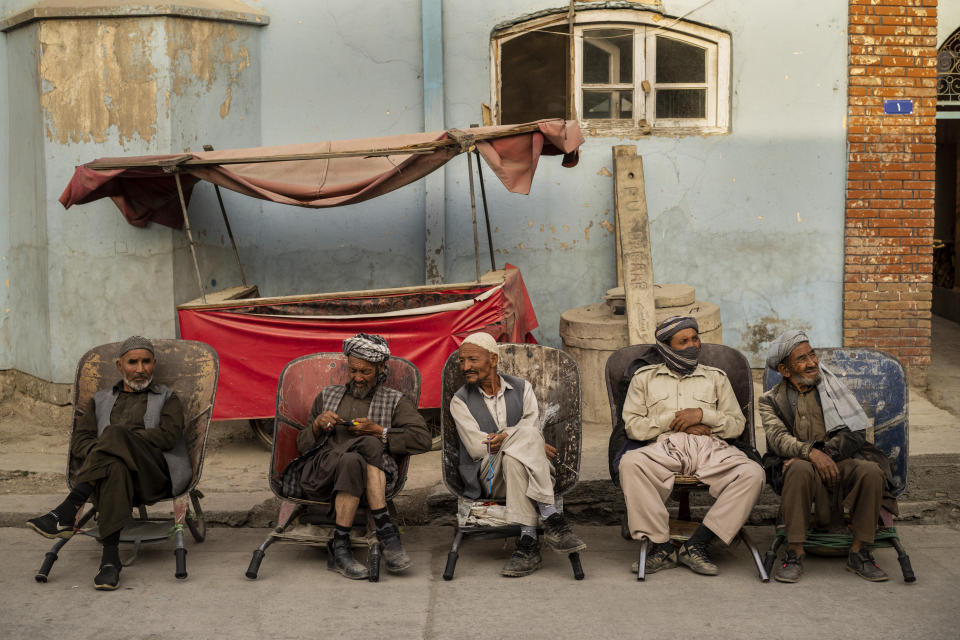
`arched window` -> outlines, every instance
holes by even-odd
[[[565,9],[550,10],[496,26],[491,37],[492,96],[497,122],[509,124],[551,117],[570,117],[572,106],[586,133],[596,135],[639,134],[655,132],[726,133],[729,129],[730,81],[730,37],[723,32],[642,9],[579,9],[573,20],[573,52],[570,47],[569,20]]]
[[[953,117],[960,117],[960,29],[956,29],[944,42],[938,50],[937,99],[937,110],[940,114],[951,113]]]

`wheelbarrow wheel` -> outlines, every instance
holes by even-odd
[[[249,420],[250,425],[253,432],[256,437],[266,449],[272,450],[273,444],[273,440],[274,420],[269,418],[264,419],[253,419]]]

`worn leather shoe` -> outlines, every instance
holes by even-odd
[[[586,545],[572,531],[560,513],[554,513],[547,518],[544,522],[545,533],[544,537],[545,543],[557,552],[569,554],[581,551],[586,549]]]
[[[692,545],[686,543],[677,551],[677,559],[679,563],[685,565],[698,574],[712,576],[719,574],[717,566],[712,562],[707,554],[705,545],[696,544]]]
[[[351,547],[349,540],[343,541],[333,538],[327,544],[327,549],[328,555],[327,566],[328,570],[337,572],[350,579],[360,580],[368,578],[368,568],[353,557]]]
[[[119,576],[121,567],[117,565],[107,563],[101,565],[98,573],[94,579],[94,585],[95,589],[108,591],[117,589],[119,582]]]
[[[514,552],[501,571],[502,575],[508,577],[522,577],[531,574],[540,567],[542,561],[539,551],[539,543],[535,538],[524,535],[519,538]]]
[[[799,581],[803,573],[803,564],[804,556],[797,554],[793,549],[788,549],[782,562],[776,568],[773,576],[776,581],[784,583],[795,583]]]
[[[671,542],[660,544],[652,544],[646,557],[645,566],[645,574],[651,574],[663,570],[677,567],[676,556],[675,550]],[[631,567],[631,572],[635,574],[639,573],[639,561],[635,561]]]
[[[55,539],[57,538],[68,539],[74,535],[73,522],[66,524],[61,523],[60,518],[56,512],[51,511],[42,516],[28,520],[26,524],[35,531],[46,538]]]
[[[869,549],[861,547],[860,551],[855,553],[851,551],[848,555],[846,567],[848,571],[855,573],[866,580],[873,582],[880,582],[888,580],[888,576],[876,563]]]
[[[381,544],[382,555],[387,571],[394,573],[398,573],[403,571],[410,567],[412,563],[410,558],[403,548],[401,543],[399,531],[395,524],[390,523],[379,529],[376,532],[377,537]]]

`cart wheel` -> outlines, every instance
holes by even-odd
[[[190,491],[190,499],[194,510],[188,509],[186,515],[186,524],[192,536],[197,543],[201,543],[205,540],[206,530],[206,523],[202,509],[198,500],[204,497],[203,493],[198,490]]]
[[[274,419],[253,419],[249,420],[251,428],[257,438],[265,448],[272,450],[273,446]]]

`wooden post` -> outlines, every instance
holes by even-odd
[[[626,301],[626,311],[630,344],[649,344],[655,341],[655,316],[654,285],[647,204],[646,205],[642,158],[637,155],[635,145],[619,145],[613,147],[614,183],[614,206],[618,223],[619,242],[622,254],[617,257],[621,262]]]

